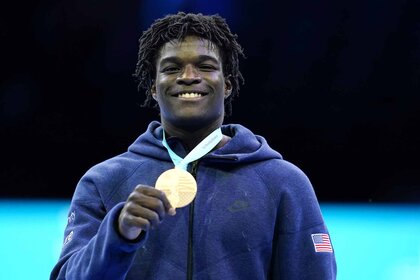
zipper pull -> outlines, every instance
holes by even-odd
[[[196,178],[197,171],[198,169],[198,165],[199,161],[197,160],[193,162],[192,162],[191,167],[191,171],[190,173],[194,176],[192,177]]]

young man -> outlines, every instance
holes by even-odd
[[[237,95],[242,77],[238,67],[238,56],[244,53],[222,17],[179,13],[157,20],[140,38],[139,59],[135,75],[146,92],[145,106],[156,101],[160,112],[160,122],[152,121],[145,132],[124,153],[94,166],[80,179],[72,199],[62,252],[51,274],[51,279],[297,279],[336,279],[335,256],[316,196],[309,180],[299,168],[282,159],[281,155],[270,148],[264,138],[237,124],[222,125],[226,111],[230,114],[232,98]]]

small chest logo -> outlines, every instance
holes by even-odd
[[[235,200],[233,204],[228,207],[228,210],[233,213],[236,212],[244,210],[248,208],[249,208],[249,203],[248,201],[240,200]]]

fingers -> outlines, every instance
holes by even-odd
[[[138,228],[142,230],[147,231],[156,227],[161,221],[159,215],[155,212],[146,208],[142,207],[135,207],[133,208],[129,206],[126,209],[125,213],[121,213],[126,217],[123,217],[123,223],[128,227],[133,227]]]
[[[147,231],[157,227],[164,218],[166,214],[173,215],[175,214],[175,210],[171,205],[165,193],[150,186],[138,185],[135,189],[129,196],[121,212],[118,220],[120,233],[125,237],[129,239],[134,239],[139,235],[142,230]]]
[[[172,206],[166,195],[163,191],[156,189],[152,187],[142,185],[138,185],[134,191],[144,195],[156,198],[162,202],[163,204],[165,212],[166,213],[172,216],[176,214],[175,208]]]
[[[159,198],[162,202],[165,208],[167,214],[174,216],[176,214],[176,210],[175,209],[171,204],[169,200],[164,192],[160,190],[154,189],[160,193],[160,197]]]

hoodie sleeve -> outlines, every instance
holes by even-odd
[[[57,263],[51,272],[50,279],[124,279],[131,265],[135,255],[136,249],[142,245],[143,241],[135,242],[129,242],[119,235],[116,227],[119,214],[124,204],[123,202],[116,205],[108,212],[106,211],[99,194],[92,180],[88,179],[88,176],[84,176],[79,183],[77,187],[70,206],[68,224],[65,230],[65,236],[61,254]]]
[[[336,264],[332,246],[321,243],[324,237],[329,239],[329,235],[324,223],[298,232],[279,234],[274,251],[273,271],[273,275],[272,279],[281,279],[334,280],[336,279]],[[316,250],[315,241],[319,244]],[[331,250],[326,247],[331,247]]]
[[[316,195],[310,182],[306,175],[297,167],[284,161],[284,171],[278,180],[282,182],[282,186],[278,194],[279,200],[276,228],[277,228],[273,243],[272,268],[272,279],[332,280],[336,280],[336,262],[333,247],[328,230],[323,218]]]

